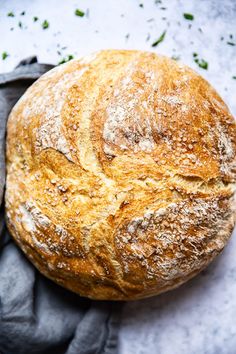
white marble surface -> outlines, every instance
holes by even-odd
[[[194,0],[190,1],[162,0],[162,4],[155,4],[154,0],[51,0],[0,0],[0,54],[5,51],[10,55],[4,62],[0,57],[0,72],[10,71],[23,57],[37,55],[40,62],[58,63],[61,58],[69,54],[80,56],[102,48],[131,48],[153,50],[151,44],[160,36],[163,31],[167,30],[165,40],[153,51],[171,56],[180,55],[182,61],[196,70],[212,83],[229,106],[233,114],[236,115],[236,81],[231,77],[236,75],[236,46],[227,45],[227,41],[236,43],[236,0]],[[209,268],[187,284],[172,292],[150,299],[128,303],[124,307],[119,338],[119,354],[236,354],[236,237],[233,237],[222,254]],[[196,52],[210,64],[207,71],[199,68],[193,60],[192,52]],[[75,8],[89,11],[88,16],[81,18],[74,15]],[[188,21],[183,18],[183,12],[189,12],[195,15],[194,21]],[[50,27],[43,31],[41,24],[45,19],[49,21]],[[15,17],[6,17],[9,11],[14,11]],[[39,17],[39,21],[33,22],[33,16]],[[22,28],[18,27],[18,21],[22,21]],[[27,13],[23,16],[19,16],[22,11]],[[57,54],[58,49],[63,55]],[[138,5],[143,3],[143,8]],[[232,34],[233,38],[228,37]]]

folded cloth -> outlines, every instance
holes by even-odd
[[[121,303],[94,301],[83,298],[66,290],[47,279],[37,271],[11,239],[4,223],[4,209],[2,204],[0,214],[0,354],[31,354],[35,353],[46,354],[52,353],[57,354],[117,354],[117,336]],[[38,64],[36,56],[22,61],[13,72],[0,75],[0,205],[2,203],[5,180],[5,134],[7,117],[12,107],[27,88],[41,75],[53,67],[52,65]]]

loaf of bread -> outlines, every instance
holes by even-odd
[[[152,296],[176,287],[191,278],[208,265],[223,248],[230,237],[235,222],[236,144],[236,129],[235,122],[227,107],[217,93],[204,79],[189,68],[165,57],[142,51],[105,50],[79,60],[73,60],[52,70],[44,75],[32,85],[14,107],[9,117],[7,133],[7,167],[6,208],[8,228],[17,243],[34,265],[46,276],[65,287],[81,295],[94,299],[129,300]]]

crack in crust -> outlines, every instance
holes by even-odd
[[[60,284],[82,295],[98,299],[133,299],[154,295],[178,286],[199,272],[221,251],[229,238],[235,221],[236,151],[236,135],[235,122],[224,103],[210,85],[192,70],[169,59],[148,52],[130,51],[102,51],[86,58],[72,61],[50,71],[29,88],[13,109],[8,121],[6,206],[9,229],[19,245],[41,272]]]

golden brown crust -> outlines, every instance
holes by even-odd
[[[7,136],[7,172],[6,205],[9,229],[19,245],[40,271],[58,283],[84,296],[96,299],[123,299],[130,300],[154,295],[178,286],[199,272],[222,250],[231,234],[235,219],[234,193],[236,178],[236,131],[235,122],[227,107],[212,87],[202,78],[190,69],[167,58],[146,52],[106,50],[80,60],[75,60],[51,70],[30,87],[13,109],[9,118]]]

